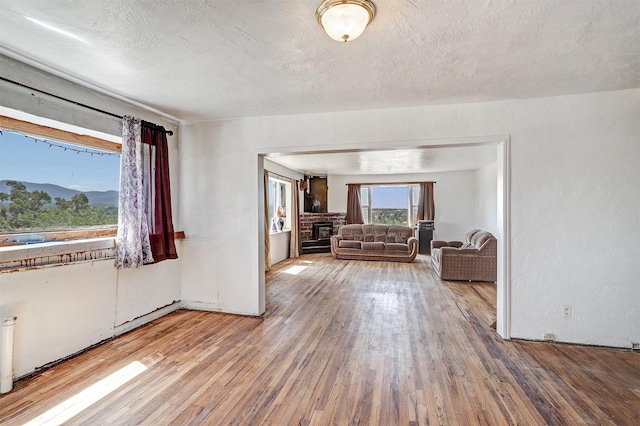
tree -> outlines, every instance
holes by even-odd
[[[89,202],[88,198],[85,193],[75,194],[71,199],[71,203],[73,206],[75,211],[78,212],[85,210],[89,207]]]
[[[4,203],[9,200],[9,194],[2,192],[0,192],[0,229],[3,229],[8,228],[8,208],[4,206]]]
[[[51,197],[44,191],[35,191],[29,192],[23,183],[16,181],[7,181],[6,185],[11,187],[10,197],[9,195],[10,202],[7,212],[7,219],[11,228],[28,228],[38,226],[38,218],[44,207],[51,202]]]
[[[51,198],[47,192],[43,191],[33,191],[31,192],[27,191],[26,187],[23,183],[15,181],[7,181],[7,185],[12,187],[10,195],[11,205],[15,204],[14,210],[19,211],[25,210],[40,211],[43,207],[51,202]]]
[[[60,209],[63,210],[71,209],[72,205],[71,201],[65,199],[60,197],[56,197],[55,200],[55,206]]]
[[[8,181],[7,185],[11,187],[11,191],[9,195],[0,192],[0,202],[9,200],[9,205],[0,205],[0,229],[7,230],[63,228],[117,224],[117,206],[94,206],[90,205],[87,195],[83,193],[76,194],[69,200],[59,197],[55,197],[55,201],[52,205],[50,195],[44,191],[28,191],[23,183],[16,181]]]

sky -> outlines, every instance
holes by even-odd
[[[20,134],[3,130],[0,135],[0,180],[13,180],[37,183],[51,183],[67,188],[82,191],[96,191],[119,190],[120,155],[96,155],[99,151],[87,150],[95,154],[81,153],[72,150],[82,150],[86,148],[55,141],[46,141],[59,146],[51,146],[42,139],[38,139]],[[372,208],[408,208],[408,186],[372,186]]]
[[[3,130],[0,135],[0,180],[13,180],[37,183],[51,183],[67,188],[82,191],[103,191],[119,189],[120,155],[97,155],[100,151],[88,149],[94,156],[84,152],[78,153],[72,149],[85,151],[84,147],[62,143],[57,141],[47,141],[63,147],[50,146],[41,139],[36,139],[32,137]]]
[[[372,186],[372,208],[376,209],[383,208],[408,208],[408,186]]]

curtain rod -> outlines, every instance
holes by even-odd
[[[296,178],[293,178],[281,175],[277,173],[271,171],[267,169],[267,173],[268,171],[269,175],[273,175],[274,177],[282,179],[288,181],[290,181]]]
[[[434,181],[421,181],[417,182],[386,182],[364,183],[348,183],[344,185],[359,185],[363,186],[384,185],[418,185],[424,183],[431,183],[435,184],[438,182]]]
[[[8,79],[4,77],[0,76],[0,80],[25,88],[31,90],[35,91],[60,100],[71,103],[84,108],[107,115],[115,118],[122,119],[123,117],[119,115],[103,110],[57,95],[47,92],[43,90],[32,87],[13,80]],[[173,135],[173,131],[164,129],[162,126],[151,123],[144,121],[145,124],[160,130],[164,131],[169,136]]]

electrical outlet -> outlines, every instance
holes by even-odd
[[[544,336],[544,341],[551,342],[555,342],[556,338],[555,334],[551,333],[545,333]]]
[[[634,342],[632,342],[631,345],[631,349],[634,350],[640,350],[640,343]]]
[[[562,305],[562,317],[565,318],[571,318],[572,314],[572,309],[571,305]]]

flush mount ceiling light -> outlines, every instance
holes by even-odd
[[[323,27],[329,36],[336,41],[352,41],[361,35],[365,28],[373,19],[375,15],[375,6],[370,0],[324,0],[318,7],[316,11],[316,16],[318,21]]]

